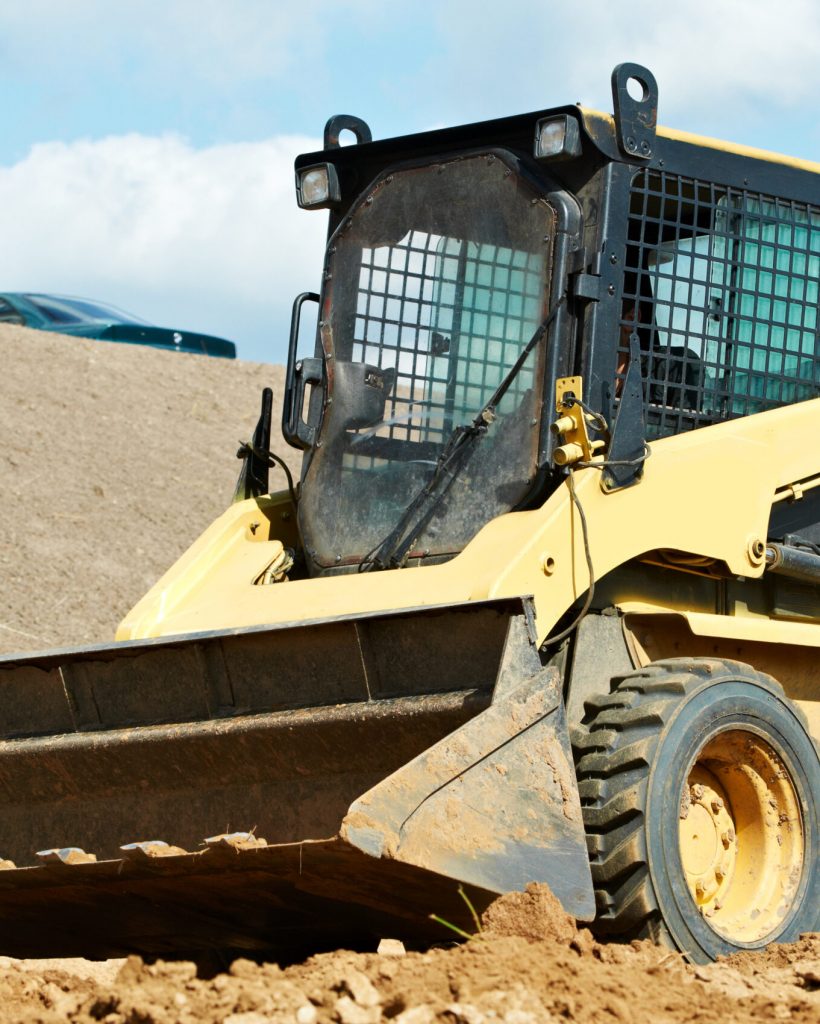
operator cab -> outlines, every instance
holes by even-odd
[[[357,199],[330,239],[319,334],[325,371],[324,402],[305,469],[299,520],[315,567],[323,571],[337,566],[448,557],[462,549],[486,520],[524,504],[537,482],[547,343],[525,348],[549,314],[554,288],[555,250],[565,243],[567,221],[577,214],[569,197],[556,196],[510,152],[494,148],[421,164],[398,165],[381,174]],[[471,436],[472,424],[523,354],[523,359],[505,391]],[[447,465],[447,479],[435,479],[448,444],[460,441],[465,449]],[[417,496],[432,485],[436,494],[401,526],[403,517]],[[395,550],[379,549],[395,530]]]
[[[309,576],[432,563],[455,557],[494,516],[538,506],[564,480],[567,464],[597,461],[605,491],[639,484],[649,441],[820,394],[816,323],[820,212],[812,204],[815,174],[717,143],[656,129],[657,87],[651,73],[637,65],[620,65],[613,73],[614,117],[568,107],[374,143],[364,122],[343,115],[327,122],[324,150],[296,159],[297,198],[303,208],[330,211],[322,294],[299,297],[292,327],[283,418],[284,438],[304,452],[297,516]],[[307,297],[320,302],[319,323],[312,357],[297,359],[299,311]],[[352,129],[358,144],[339,147],[339,131]],[[557,421],[574,424],[571,437],[549,429]],[[642,87],[636,100],[626,87],[633,79]],[[574,403],[587,411],[567,418]]]

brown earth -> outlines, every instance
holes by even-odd
[[[268,384],[281,396],[282,369],[59,337],[0,325],[0,514],[4,528],[0,540],[0,652],[109,640],[122,615],[230,500],[238,468],[237,441],[249,437],[257,416],[260,389]],[[645,943],[600,945],[565,914],[547,889],[535,888],[505,897],[486,912],[482,934],[463,945],[442,948],[405,955],[330,953],[284,969],[237,960],[227,973],[199,979],[191,963],[114,962],[0,960],[0,1023],[105,1022],[109,1024],[264,1024],[268,1022],[367,1024],[389,1019],[401,1024],[450,1024],[586,1022],[590,1024],[668,1024],[786,1020],[799,1024],[820,1022],[820,935],[702,967],[689,966],[679,955]]]
[[[399,1024],[560,1024],[683,1024],[689,1022],[735,1024],[784,1020],[794,1024],[816,1024],[820,1017],[820,935],[804,936],[799,942],[728,959],[706,967],[688,965],[679,954],[644,943],[598,945],[586,929],[577,929],[545,887],[532,887],[528,893],[504,896],[485,915],[483,932],[465,944],[418,953],[355,953],[344,951],[318,955],[288,968],[236,959],[227,972],[199,979],[194,964],[182,962],[146,965],[136,956],[119,965],[103,965],[96,973],[81,962],[66,961],[62,969],[53,963],[0,961],[0,1020],[29,1024],[56,1024],[61,1021],[114,1024],[262,1024],[277,1022],[305,1024],[371,1024],[391,1020]]]

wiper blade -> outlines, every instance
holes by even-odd
[[[359,567],[360,572],[375,571],[402,567],[414,545],[442,500],[475,449],[477,441],[484,435],[495,418],[495,409],[515,380],[529,355],[549,330],[565,298],[564,293],[535,331],[488,401],[480,408],[469,423],[460,425],[453,430],[437,460],[436,467],[429,481],[419,490],[389,535],[363,559]]]

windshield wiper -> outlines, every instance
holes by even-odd
[[[499,384],[488,401],[483,405],[468,424],[461,424],[452,431],[439,456],[432,476],[414,497],[390,534],[364,558],[359,567],[360,572],[374,571],[403,567],[410,552],[438,506],[474,450],[479,439],[484,436],[495,418],[495,409],[516,378],[530,353],[547,333],[565,298],[563,294],[519,354],[518,358]]]

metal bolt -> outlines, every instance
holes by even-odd
[[[717,797],[711,801],[711,808],[714,814],[717,814],[724,806],[722,799]]]
[[[617,255],[613,253],[610,257],[610,262],[612,265],[616,265],[618,263],[618,259]]]
[[[717,882],[720,883],[722,882],[725,876],[724,872],[722,868],[719,867],[715,869],[715,877]]]
[[[695,886],[695,890],[697,898],[701,899],[705,894],[705,888],[702,882],[698,881]]]
[[[725,849],[729,848],[733,842],[735,838],[735,834],[733,829],[729,829],[721,834],[721,841]]]
[[[615,286],[611,284],[610,284],[607,289],[608,293],[611,297],[615,295]]]
[[[634,152],[637,146],[635,139],[629,136],[626,140],[626,147],[630,152]]]
[[[693,801],[698,801],[703,798],[704,792],[704,786],[700,784],[694,784],[691,788],[691,794]]]

